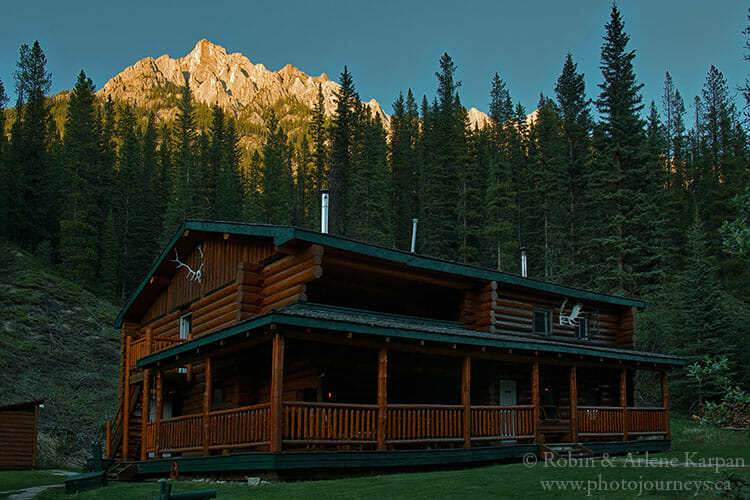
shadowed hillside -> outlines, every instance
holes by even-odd
[[[54,274],[35,258],[6,242],[0,242],[0,378],[0,404],[39,399],[46,400],[44,408],[40,410],[39,447],[37,463],[41,466],[82,464],[90,450],[91,441],[103,438],[105,420],[115,413],[119,348],[118,332],[109,326],[117,311],[116,307],[102,300],[61,276]]]

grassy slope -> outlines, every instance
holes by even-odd
[[[175,482],[174,492],[208,489],[216,489],[220,499],[261,498],[265,499],[386,498],[429,499],[438,498],[539,498],[543,499],[580,498],[630,499],[638,497],[638,491],[604,491],[598,486],[600,479],[607,483],[637,482],[678,481],[685,484],[691,481],[703,481],[700,488],[711,487],[713,481],[725,481],[728,469],[669,467],[635,467],[633,461],[627,464],[626,457],[620,457],[618,462],[597,461],[594,465],[570,466],[555,466],[539,463],[533,466],[520,464],[496,465],[460,470],[417,473],[405,473],[337,480],[276,483],[254,487],[238,484],[210,485],[187,482]],[[676,456],[684,463],[686,453],[699,452],[691,458],[696,463],[700,458],[721,457],[735,460],[744,456],[746,465],[750,466],[750,434],[701,427],[682,418],[674,418],[672,422],[674,450],[668,453],[652,455],[651,459]],[[115,483],[106,488],[106,499],[154,499],[159,491],[158,484],[152,483]],[[717,499],[715,491],[705,490],[676,491],[673,485],[669,491],[642,491],[640,496],[655,499]],[[589,494],[585,491],[575,491],[545,490],[540,480],[581,481],[583,488],[591,481],[597,485]],[[36,497],[48,500],[66,498],[62,490],[49,490]],[[103,498],[104,489],[81,493],[80,499]],[[737,471],[750,481],[750,469],[746,468]]]
[[[118,333],[108,325],[118,312],[115,307],[47,269],[31,256],[4,242],[0,242],[0,363],[2,374],[0,378],[0,404],[39,399],[46,400],[45,408],[40,409],[39,464],[77,466],[89,453],[92,440],[102,438],[105,420],[115,413],[119,349]]]

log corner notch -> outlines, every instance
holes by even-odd
[[[637,312],[638,311],[636,307],[631,307],[620,313],[618,329],[616,340],[616,347],[621,348],[635,348],[635,327]]]
[[[313,244],[303,251],[292,255],[287,255],[267,265],[261,270],[260,275],[262,282],[260,313],[263,313],[280,308],[297,301],[303,302],[307,301],[307,283],[321,277],[323,273],[322,260],[324,250],[321,245]]]
[[[495,333],[495,327],[497,304],[497,282],[493,280],[482,287],[478,289],[467,291],[464,300],[461,305],[461,320],[467,328],[484,332]]]

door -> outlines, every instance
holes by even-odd
[[[499,389],[500,395],[499,402],[500,406],[513,406],[517,405],[517,384],[516,380],[501,380],[499,382]],[[515,410],[507,409],[509,410],[502,410],[505,418],[502,419],[502,427],[500,430],[502,436],[512,436],[516,435],[515,428]]]

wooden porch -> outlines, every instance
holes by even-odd
[[[619,374],[619,405],[579,405],[580,371],[591,364],[579,361],[580,367],[573,363],[529,354],[505,354],[496,358],[481,350],[461,353],[450,347],[430,351],[453,360],[461,404],[408,403],[389,401],[389,378],[398,375],[398,367],[389,365],[389,357],[405,356],[410,346],[367,339],[355,344],[361,352],[352,355],[371,359],[373,388],[362,391],[375,395],[375,401],[345,402],[305,401],[285,398],[285,354],[289,357],[289,343],[306,352],[311,342],[308,335],[270,330],[259,339],[250,339],[252,352],[260,352],[259,346],[265,346],[269,370],[270,392],[266,401],[218,410],[213,408],[214,366],[228,352],[246,352],[236,348],[187,357],[175,364],[147,368],[139,374],[132,356],[147,356],[127,341],[128,386],[143,387],[137,394],[140,413],[128,417],[123,429],[123,456],[144,461],[168,458],[224,455],[244,452],[321,451],[354,452],[475,448],[561,442],[625,442],[643,438],[669,440],[667,388],[667,371],[661,371],[662,405],[657,407],[636,407],[629,403],[628,366],[610,366],[609,370]],[[480,375],[488,366],[511,362],[517,368],[522,365],[529,395],[524,404],[489,404],[485,401],[472,401],[472,372],[475,384],[485,384]],[[168,373],[173,378],[179,374],[186,379],[203,378],[202,411],[164,418],[164,378]],[[558,379],[565,373],[565,384],[557,380],[558,387],[568,386],[569,396],[558,400],[555,407],[563,418],[549,419],[542,394],[549,390],[549,378]],[[150,338],[143,343],[154,350],[157,340]]]

